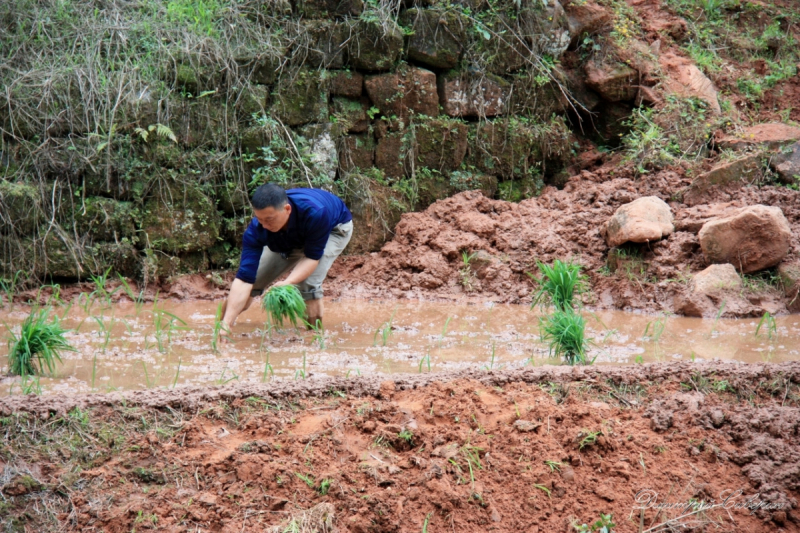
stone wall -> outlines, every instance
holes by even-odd
[[[573,89],[580,88],[584,98],[599,100],[598,95],[557,65],[560,56],[583,35],[603,30],[609,14],[592,3],[527,0],[404,0],[268,0],[232,3],[200,1],[174,32],[167,24],[186,3],[173,0],[144,23],[130,6],[116,7],[116,20],[106,3],[86,1],[52,17],[52,32],[75,46],[60,48],[56,37],[48,46],[26,38],[24,22],[56,10],[58,2],[27,3],[16,12],[0,12],[3,53],[14,39],[23,39],[1,81],[7,89],[0,97],[0,274],[7,276],[19,269],[38,278],[74,280],[111,269],[150,280],[182,272],[236,266],[242,230],[249,221],[248,195],[260,182],[275,181],[287,185],[324,187],[344,197],[356,216],[356,234],[348,254],[379,249],[403,211],[421,209],[436,200],[466,189],[480,189],[487,195],[516,201],[534,194],[567,163],[574,140],[563,116],[574,106]],[[216,9],[205,26],[198,5]]]

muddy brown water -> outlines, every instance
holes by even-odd
[[[531,365],[558,364],[539,335],[539,320],[545,312],[525,306],[487,303],[476,305],[404,301],[339,300],[326,303],[326,321],[323,335],[289,327],[269,330],[264,312],[255,306],[242,314],[233,330],[235,342],[212,349],[216,305],[205,301],[169,301],[137,307],[129,302],[87,309],[56,307],[54,312],[64,316],[63,325],[72,330],[66,335],[77,351],[65,353],[54,377],[43,377],[36,383],[29,381],[26,387],[49,394],[166,388],[184,385],[217,385],[235,382],[253,382],[335,376],[452,371],[468,369],[513,369]],[[591,347],[589,355],[598,364],[633,364],[645,362],[733,360],[743,362],[779,362],[800,360],[800,315],[776,317],[774,329],[762,323],[755,319],[711,320],[621,312],[584,310]],[[0,320],[16,331],[31,309],[20,306],[0,312]],[[23,385],[19,377],[4,377],[0,383],[0,395],[21,394]],[[8,346],[0,344],[0,363],[4,374],[8,372]]]

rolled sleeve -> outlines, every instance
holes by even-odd
[[[239,268],[235,277],[246,283],[253,284],[255,281],[259,263],[265,244],[260,242],[257,234],[258,222],[254,217],[244,234],[243,239],[242,250]]]

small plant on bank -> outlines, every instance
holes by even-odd
[[[293,285],[279,285],[271,288],[264,296],[262,301],[262,305],[268,316],[271,323],[275,325],[282,325],[284,320],[288,320],[296,329],[298,326],[298,321],[302,322],[305,315],[306,309],[305,303],[299,290]]]
[[[613,533],[613,529],[615,525],[612,518],[612,514],[605,515],[601,513],[600,518],[592,524],[581,524],[583,525],[572,524],[577,533]]]
[[[65,338],[64,334],[68,331],[62,328],[57,317],[53,317],[52,321],[48,321],[50,308],[43,308],[37,311],[33,311],[23,322],[18,337],[9,328],[10,336],[8,343],[9,349],[9,364],[11,374],[24,376],[41,374],[45,371],[53,374],[56,362],[61,362],[61,351],[76,351]]]
[[[552,304],[558,312],[574,308],[574,296],[587,291],[587,284],[585,275],[581,274],[581,265],[574,263],[555,260],[552,267],[537,261],[538,268],[542,274],[542,278],[531,278],[541,286],[538,291],[534,294],[532,306]]]
[[[471,261],[476,257],[477,252],[470,254],[466,251],[462,251],[462,265],[459,270],[460,282],[466,291],[469,292],[473,291],[474,287],[474,276],[471,269]]]
[[[588,360],[586,356],[588,342],[585,336],[585,318],[569,309],[568,311],[557,311],[552,315],[541,320],[542,340],[549,344],[549,353],[559,358],[563,357],[569,365],[583,364],[591,364],[594,360]]]

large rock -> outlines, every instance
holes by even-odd
[[[369,126],[369,122],[367,112],[368,102],[364,101],[356,100],[340,97],[334,97],[332,100],[332,112],[337,121],[337,125],[342,126],[341,130],[351,133],[360,133],[366,131]]]
[[[728,264],[710,265],[704,270],[694,275],[685,292],[676,298],[676,312],[688,316],[710,318],[720,315],[725,316],[747,316],[757,313],[757,309],[739,295],[742,284],[741,279],[733,265]]]
[[[144,246],[171,253],[201,251],[209,248],[215,244],[219,235],[219,215],[213,202],[194,185],[187,184],[182,187],[175,185],[159,189],[153,197],[144,204],[141,225],[143,235],[141,241]]]
[[[138,212],[130,202],[120,202],[109,198],[87,198],[82,204],[77,202],[74,217],[78,234],[91,236],[94,241],[110,241],[117,242],[125,238],[132,238],[136,230],[135,221],[139,219]]]
[[[348,64],[357,69],[367,71],[381,71],[390,70],[397,62],[402,54],[404,42],[402,30],[392,21],[388,20],[384,26],[378,21],[361,19],[352,29],[347,45]]]
[[[335,96],[340,96],[354,98],[360,97],[363,91],[364,77],[362,74],[352,71],[328,71],[327,75],[329,79],[330,93]]]
[[[622,63],[611,64],[599,63],[595,61],[587,61],[585,68],[587,85],[604,99],[611,102],[632,101],[638,93],[638,72],[630,67]]]
[[[409,59],[431,67],[445,69],[454,68],[458,63],[467,39],[466,31],[469,24],[468,20],[456,10],[449,10],[445,11],[413,8],[406,11],[401,17],[401,23],[405,26],[410,26],[412,31],[408,40],[407,51]]]
[[[669,236],[674,231],[673,218],[670,208],[664,201],[654,196],[640,198],[617,209],[606,225],[606,240],[610,247],[616,247],[628,242],[639,243],[653,242]]]
[[[326,19],[332,17],[359,16],[363,9],[363,0],[294,0],[295,8],[298,13],[309,19]]]
[[[777,174],[781,183],[789,185],[800,185],[800,141],[790,146],[786,149],[772,157],[770,161],[770,165]]]
[[[570,2],[565,8],[567,17],[569,33],[571,37],[571,42],[573,46],[578,46],[585,35],[595,35],[600,33],[610,25],[612,20],[611,12],[605,8],[593,2]]]
[[[683,200],[687,205],[692,206],[707,203],[710,197],[715,194],[737,190],[749,183],[754,182],[759,175],[761,167],[760,156],[753,155],[718,165],[709,171],[700,175],[694,179],[687,191],[684,193]]]
[[[509,83],[502,79],[493,75],[478,75],[468,72],[452,71],[438,77],[438,88],[439,96],[444,112],[451,117],[492,117],[503,114],[508,101]]]
[[[701,229],[698,235],[701,247],[706,258],[710,263],[731,263],[743,273],[751,273],[775,266],[780,263],[788,253],[791,239],[791,230],[788,222],[780,208],[761,205],[753,205],[741,209],[728,217],[711,219]]]
[[[349,135],[344,137],[340,142],[339,155],[339,161],[340,169],[344,171],[351,171],[358,168],[366,170],[373,166],[375,155],[375,141],[372,135],[366,134],[364,135]]]
[[[725,290],[737,290],[741,288],[742,284],[741,278],[733,265],[726,263],[712,265],[693,276],[689,287],[692,292],[704,295],[710,295],[718,293]]]
[[[783,287],[785,296],[788,298],[787,309],[791,312],[800,312],[800,263],[781,263],[778,267],[778,274]]]
[[[663,84],[668,92],[684,98],[698,98],[706,102],[711,110],[718,115],[721,111],[716,88],[711,80],[703,74],[691,60],[668,51],[659,57],[659,62],[664,75]]]
[[[300,149],[300,154],[308,163],[308,167],[312,174],[317,176],[324,175],[332,182],[335,178],[338,165],[338,155],[334,138],[334,125],[329,122],[325,123],[308,125],[298,131],[307,141]]]
[[[275,91],[275,100],[271,107],[272,113],[276,114],[287,126],[296,126],[318,121],[328,120],[328,108],[327,104],[328,98],[327,81],[323,73],[319,70],[301,69],[294,75],[289,75],[282,77]]]
[[[382,137],[378,141],[375,152],[375,167],[384,172],[385,176],[392,178],[400,178],[404,176],[405,172],[404,162],[406,158],[403,134],[399,133],[388,133]]]
[[[348,27],[343,23],[337,23],[329,21],[312,20],[300,23],[302,30],[299,37],[298,49],[305,51],[305,56],[301,58],[304,64],[312,68],[321,68],[340,69],[344,64],[345,46],[349,33]]]
[[[365,86],[370,99],[385,117],[395,116],[405,121],[411,111],[418,114],[434,117],[438,114],[439,101],[436,85],[436,76],[433,72],[404,64],[394,73],[366,77]]]
[[[24,183],[16,183],[0,179],[0,234],[7,234],[13,231],[20,235],[29,235],[33,233],[39,223],[44,221],[45,212],[40,208],[40,197],[39,190],[32,185]]]
[[[720,148],[731,149],[743,149],[756,146],[765,147],[769,149],[775,149],[787,144],[800,140],[800,128],[781,123],[767,123],[744,128],[741,132],[717,139],[717,144]]]
[[[425,167],[443,172],[448,172],[458,169],[464,158],[467,147],[467,137],[468,129],[466,124],[450,119],[435,119],[421,124],[415,129],[416,139],[416,167]]]

